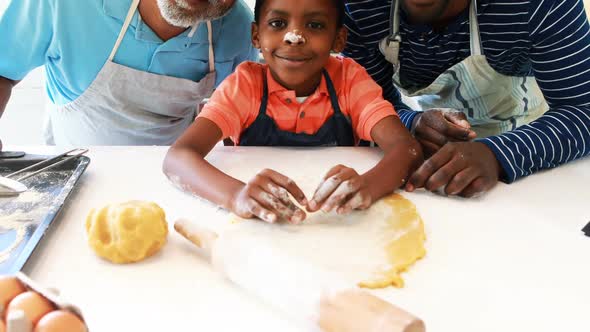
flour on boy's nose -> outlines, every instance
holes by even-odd
[[[305,43],[306,41],[304,37],[302,36],[298,30],[294,30],[286,33],[284,37],[284,41],[292,43]]]

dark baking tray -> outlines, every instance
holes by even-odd
[[[20,271],[39,243],[50,226],[57,218],[64,204],[68,199],[77,182],[89,164],[90,160],[87,156],[81,156],[75,159],[31,177],[22,181],[30,190],[16,197],[0,197],[0,274],[11,274]],[[0,175],[6,175],[43,160],[52,156],[26,155],[25,157],[16,159],[0,159]]]

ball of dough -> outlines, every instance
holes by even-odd
[[[166,242],[168,231],[168,227],[165,217],[165,212],[156,203],[141,201],[129,201],[127,202],[108,205],[98,209],[92,209],[86,220],[86,228],[89,245],[97,255],[115,263],[128,263],[140,261],[156,253]]]

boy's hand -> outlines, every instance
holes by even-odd
[[[290,194],[302,205],[307,205],[307,201],[301,189],[297,186],[293,180],[273,170],[265,169],[259,173],[239,190],[232,201],[232,206],[231,210],[239,216],[245,218],[251,218],[255,216],[269,223],[274,223],[280,218],[296,223],[302,222],[306,216],[305,212],[294,204],[289,195]]]
[[[329,212],[335,209],[338,214],[345,214],[349,213],[354,209],[365,209],[369,207],[373,201],[367,181],[353,169],[342,165],[337,165],[330,170],[325,176],[323,181],[316,190],[313,197],[308,206],[308,211],[315,212],[321,208],[324,212]]]

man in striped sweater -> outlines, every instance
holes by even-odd
[[[590,29],[582,0],[347,0],[346,26],[349,30],[348,44],[344,54],[362,64],[383,89],[384,97],[392,102],[405,125],[413,131],[431,157],[412,175],[405,188],[410,191],[422,187],[432,191],[444,188],[446,193],[469,197],[490,189],[500,180],[509,183],[540,170],[554,167],[590,154]],[[408,96],[416,96],[423,112],[416,112],[402,102],[400,92]]]

